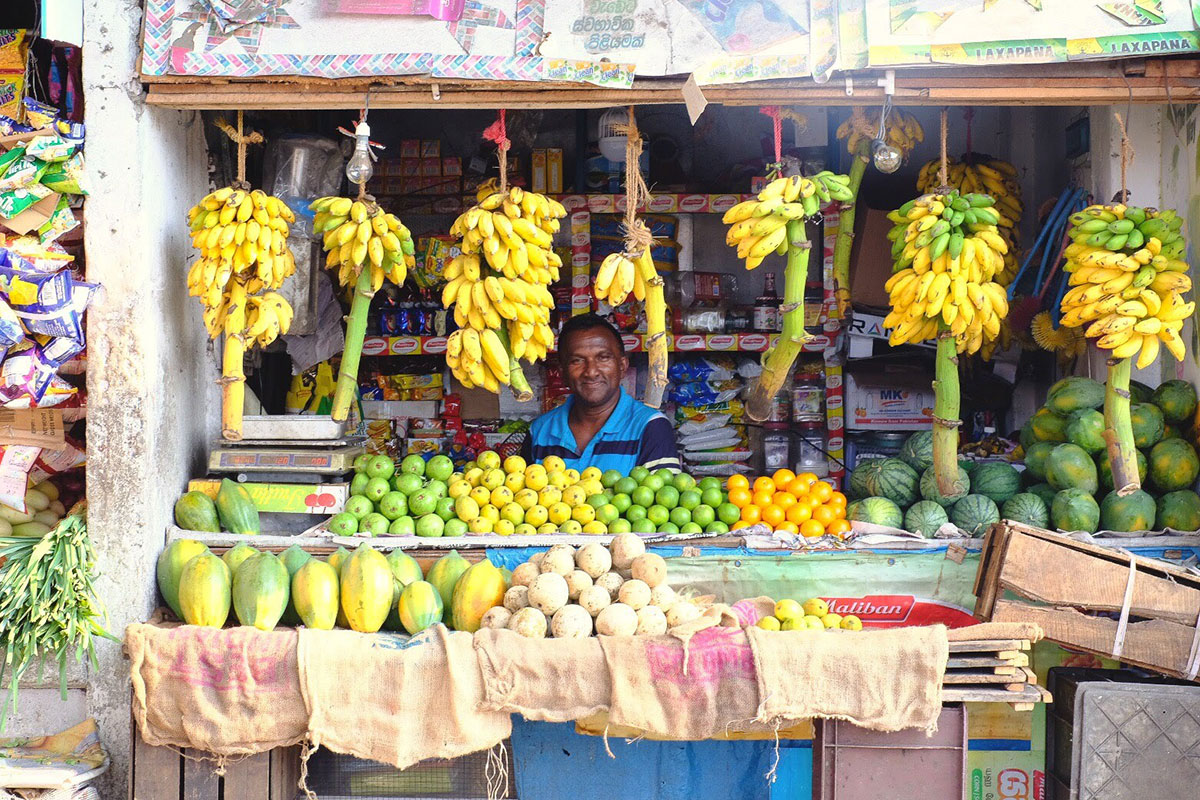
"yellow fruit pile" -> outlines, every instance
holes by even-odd
[[[278,289],[295,270],[295,262],[286,242],[294,214],[283,202],[259,190],[247,191],[228,186],[209,194],[188,212],[193,245],[202,255],[191,267],[187,279],[190,295],[200,298],[204,307],[204,322],[211,339],[223,332],[227,335],[247,334],[261,345],[269,344],[279,334],[286,333],[292,317],[292,310],[281,296],[272,291],[260,297],[256,296],[264,289]]]
[[[327,196],[315,200],[309,207],[315,211],[314,231],[323,235],[323,246],[327,253],[326,267],[338,269],[338,281],[343,287],[354,286],[363,267],[369,265],[371,272],[372,292],[378,292],[386,278],[398,286],[404,283],[408,269],[414,265],[414,247],[410,231],[393,215],[386,212],[371,200],[355,200],[345,197]]]
[[[854,615],[840,615],[831,611],[827,602],[821,598],[811,598],[801,603],[793,599],[784,599],[776,602],[773,615],[763,617],[755,624],[761,629],[774,631],[839,629],[844,630],[861,630],[863,626],[860,618]]]
[[[455,322],[460,326],[447,340],[447,361],[455,377],[467,388],[478,386],[498,393],[500,384],[510,385],[517,360],[523,358],[530,363],[543,359],[555,340],[549,321],[554,300],[547,286],[558,280],[562,260],[553,250],[552,241],[567,210],[554,199],[516,187],[500,192],[489,186],[481,190],[478,204],[458,216],[449,233],[461,239],[462,254],[447,263],[443,275],[447,282],[442,294],[443,306],[454,309]]]
[[[998,229],[1008,248],[1003,254],[1003,268],[997,272],[997,282],[1006,287],[1015,277],[1019,264],[1016,256],[1018,241],[1018,226],[1023,209],[1016,169],[1013,165],[1002,160],[968,156],[963,162],[952,158],[948,160],[948,185],[963,194],[978,193],[993,197],[995,210],[999,212]],[[939,171],[940,159],[934,159],[923,166],[918,176],[917,187],[919,191],[930,193],[940,189]]]
[[[723,222],[731,226],[727,234],[726,245],[737,247],[738,258],[744,259],[746,268],[750,271],[760,265],[765,257],[773,252],[781,255],[785,253],[788,245],[786,230],[788,221],[817,216],[822,203],[853,200],[853,193],[848,186],[848,176],[823,171],[812,178],[797,176],[776,178],[760,191],[756,200],[742,201],[724,213]]]
[[[1122,205],[1093,205],[1072,217],[1073,228],[1068,232],[1073,241],[1064,251],[1071,289],[1063,296],[1061,325],[1068,327],[1087,326],[1084,334],[1118,359],[1137,357],[1136,366],[1144,369],[1156,360],[1163,345],[1180,361],[1185,355],[1185,345],[1179,334],[1185,320],[1192,315],[1196,303],[1184,300],[1182,295],[1193,287],[1183,258],[1187,245],[1179,232],[1183,221],[1173,210],[1160,211]]]
[[[869,155],[872,143],[879,134],[879,110],[855,107],[850,117],[843,121],[836,131],[837,138],[846,140],[848,151],[853,154],[863,152]],[[888,114],[884,134],[884,141],[906,155],[912,151],[916,145],[924,140],[924,132],[921,126],[913,116],[897,109],[891,109]]]
[[[896,224],[888,236],[893,241],[894,273],[885,284],[892,308],[883,325],[892,330],[888,341],[893,345],[936,339],[940,323],[954,334],[958,352],[974,353],[996,341],[1009,308],[1005,289],[993,279],[1001,272],[1008,245],[996,230],[1000,216],[992,207],[992,198],[982,194],[963,195],[952,189],[947,195],[928,194],[909,202],[887,216]]]

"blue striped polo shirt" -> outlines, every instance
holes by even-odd
[[[582,470],[592,465],[604,471],[612,469],[626,476],[635,467],[640,465],[652,470],[664,467],[678,470],[681,466],[672,426],[662,413],[635,400],[622,388],[617,404],[608,420],[581,453],[569,424],[569,413],[575,398],[572,394],[564,404],[534,420],[523,449],[526,460],[540,461],[551,455],[562,457],[568,469]]]

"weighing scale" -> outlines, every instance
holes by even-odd
[[[208,468],[210,472],[229,475],[239,482],[285,483],[322,483],[339,482],[352,470],[354,459],[366,452],[365,437],[344,434],[344,423],[333,422],[329,416],[295,415],[291,416],[245,416],[244,421],[244,439],[236,442],[221,439],[215,442],[210,451]]]

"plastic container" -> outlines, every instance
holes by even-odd
[[[798,370],[793,380],[792,395],[792,421],[799,422],[820,421],[824,415],[824,382],[822,372],[818,369],[803,368]]]
[[[828,457],[826,453],[826,433],[823,423],[818,421],[805,421],[795,425],[796,434],[795,463],[794,471],[798,473],[803,472],[810,472],[820,477],[826,477],[828,473]]]
[[[764,424],[763,449],[764,469],[766,473],[773,473],[777,470],[789,467],[789,461],[791,438],[785,425],[775,423]]]

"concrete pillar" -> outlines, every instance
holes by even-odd
[[[199,114],[147,108],[137,73],[139,3],[87,0],[85,9],[84,76],[87,133],[86,156],[93,191],[86,208],[87,276],[104,285],[105,294],[90,310],[88,324],[88,488],[90,532],[99,554],[99,590],[111,616],[111,631],[120,636],[128,623],[144,621],[155,606],[155,565],[175,501],[189,476],[200,473],[206,445],[217,431],[216,375],[197,304],[187,297],[185,280],[190,244],[185,212],[207,189],[207,160]],[[131,743],[128,666],[118,645],[101,644],[99,670],[89,678],[87,710],[95,718],[114,765],[101,795],[112,798],[127,796]]]

